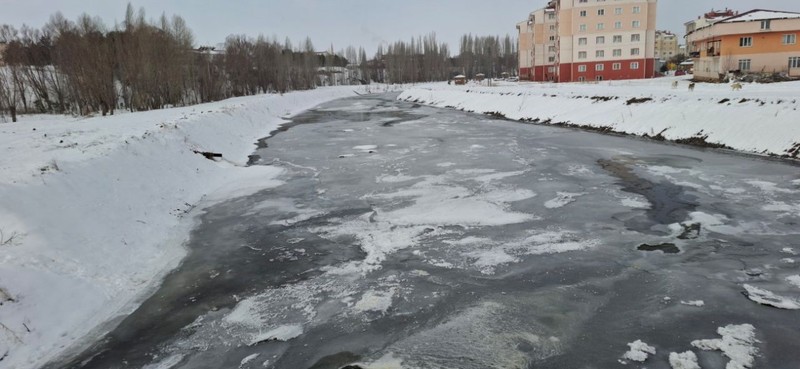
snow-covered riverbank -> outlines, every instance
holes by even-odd
[[[432,84],[406,89],[398,99],[432,105],[501,116],[516,120],[568,125],[667,140],[726,147],[745,152],[782,156],[800,157],[800,97],[800,82],[793,82],[761,85],[745,84],[742,91],[734,91],[726,84],[697,84],[693,92],[688,90],[688,83],[683,76],[653,80],[631,81],[611,81],[592,84],[536,84],[532,83],[506,84],[494,87],[478,86],[450,86],[446,84]],[[672,81],[679,81],[678,88],[673,89]]]
[[[0,363],[3,368],[36,368],[76,343],[103,323],[134,308],[136,302],[157,286],[162,276],[179,263],[185,252],[183,245],[192,226],[193,209],[239,194],[276,185],[281,169],[267,166],[244,167],[256,141],[285,122],[285,118],[326,101],[366,92],[364,88],[347,86],[284,94],[254,96],[183,108],[82,119],[67,117],[22,117],[21,122],[0,124],[0,298]],[[193,151],[222,152],[223,160],[214,162]]]

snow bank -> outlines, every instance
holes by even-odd
[[[275,179],[282,171],[274,167],[244,167],[257,139],[265,136],[289,116],[328,100],[354,95],[352,86],[276,95],[254,96],[183,108],[82,119],[66,117],[22,117],[19,123],[0,124],[0,229],[2,233],[0,244],[0,289],[11,298],[0,305],[0,354],[5,368],[37,367],[74,346],[88,334],[102,334],[100,324],[118,315],[130,312],[141,299],[158,284],[163,274],[177,265],[185,253],[182,247],[193,224],[193,207],[281,184]],[[222,152],[224,159],[215,163],[192,151]]]
[[[398,98],[402,100],[413,101],[439,107],[446,107],[505,117],[510,119],[553,124],[560,123],[641,136],[655,137],[678,141],[683,140],[723,145],[740,151],[798,157],[800,151],[800,113],[797,109],[800,104],[800,82],[759,85],[747,83],[742,91],[732,91],[728,85],[699,83],[694,92],[687,91],[685,81],[680,89],[671,89],[671,83],[684,77],[672,77],[652,80],[630,81],[611,81],[594,84],[555,84],[523,83],[515,85],[495,87],[469,86],[452,86],[444,84],[432,84],[406,89]]]
[[[757,341],[755,337],[755,328],[749,324],[744,324],[740,325],[729,325],[725,327],[721,327],[716,331],[723,338],[719,339],[712,339],[696,340],[691,343],[693,346],[705,351],[722,351],[723,354],[730,359],[729,363],[726,365],[726,369],[742,369],[751,368],[754,363],[754,357],[758,351],[754,346]]]

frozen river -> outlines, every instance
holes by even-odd
[[[788,163],[559,128],[518,123],[455,111],[429,108],[382,96],[342,99],[297,116],[288,128],[263,143],[252,159],[253,164],[284,167],[283,185],[207,208],[191,237],[187,259],[144,304],[101,341],[69,363],[54,363],[52,367],[101,368],[462,368],[666,368],[695,361],[703,368],[740,368],[797,369],[800,362],[800,167]]]

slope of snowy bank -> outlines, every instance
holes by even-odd
[[[726,147],[745,152],[794,157],[800,156],[800,101],[800,82],[769,84],[745,84],[742,91],[734,91],[726,84],[697,84],[694,93],[687,90],[688,83],[682,76],[652,80],[630,81],[611,81],[592,84],[548,84],[532,83],[506,84],[494,87],[478,86],[451,86],[444,84],[432,84],[406,89],[398,99],[436,106],[507,117],[511,119],[551,124],[561,124],[674,141]],[[680,81],[677,89],[672,88],[672,81]]]
[[[3,368],[31,368],[40,366],[91,333],[99,333],[98,325],[135,308],[135,304],[158,284],[162,276],[179,263],[185,252],[182,246],[192,226],[193,209],[236,195],[277,185],[281,169],[274,167],[244,167],[256,141],[278,127],[287,117],[326,101],[353,95],[357,87],[348,86],[285,94],[247,97],[190,107],[85,119],[65,117],[23,117],[19,123],[0,124],[0,296],[0,358]],[[215,162],[193,152],[206,151],[223,153],[223,160]]]

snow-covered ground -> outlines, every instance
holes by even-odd
[[[269,166],[245,167],[257,139],[266,136],[288,117],[326,101],[366,92],[364,88],[348,86],[279,95],[267,95],[239,98],[191,107],[81,119],[69,117],[22,116],[20,123],[0,123],[0,320],[0,359],[4,368],[30,368],[40,366],[93,331],[106,328],[99,325],[117,316],[129,313],[141,299],[159,283],[163,275],[178,264],[185,253],[183,245],[193,225],[194,207],[280,184],[276,179],[283,169]],[[209,160],[193,151],[222,152],[223,160]]]
[[[704,139],[708,143],[722,145],[744,152],[797,157],[800,153],[800,100],[800,82],[768,84],[744,84],[742,91],[733,91],[729,85],[698,83],[694,91],[689,91],[687,77],[671,77],[662,79],[627,81],[609,81],[589,84],[567,83],[563,84],[537,83],[503,83],[488,87],[484,85],[451,86],[443,83],[423,85],[405,90],[398,98],[430,105],[504,116],[510,119],[543,123],[575,125],[633,135],[657,137],[675,141]],[[673,81],[678,81],[678,88],[672,88]]]

